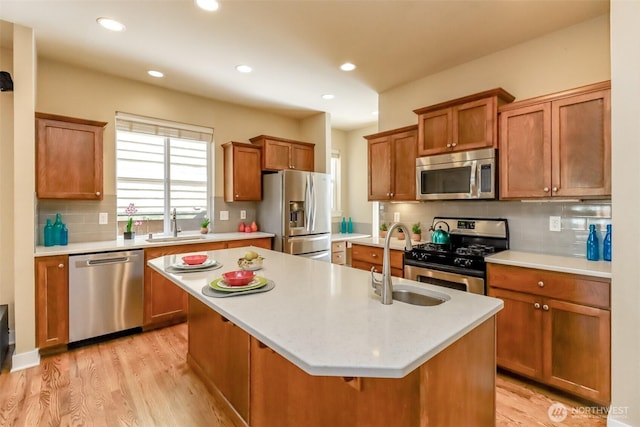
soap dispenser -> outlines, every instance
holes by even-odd
[[[611,261],[612,246],[612,240],[611,231],[612,227],[611,224],[607,224],[606,229],[606,233],[603,244],[603,259],[606,261]]]
[[[589,235],[587,239],[587,246],[586,250],[587,260],[594,261],[599,261],[599,244],[598,239],[595,228],[593,224],[589,226]]]

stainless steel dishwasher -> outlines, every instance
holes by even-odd
[[[143,316],[143,290],[144,256],[143,249],[129,251],[79,255],[69,256],[69,342],[74,342],[142,326]]]

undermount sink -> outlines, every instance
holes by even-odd
[[[394,300],[414,305],[425,306],[433,306],[441,304],[449,300],[450,296],[442,293],[428,290],[421,288],[405,285],[394,285],[393,296],[393,300]]]
[[[171,236],[165,237],[155,237],[147,239],[145,240],[148,242],[152,242],[150,243],[157,242],[170,242],[181,241],[196,240],[200,240],[205,239],[205,235],[187,235],[183,236],[179,236],[175,237]]]

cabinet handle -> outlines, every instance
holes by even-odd
[[[558,187],[554,186],[552,189],[553,192],[557,192],[558,191]]]
[[[543,190],[545,192],[549,192],[549,187],[544,187]]]
[[[58,264],[58,268],[60,269],[64,268],[64,264],[60,263],[62,264]]]
[[[96,192],[96,194],[95,192],[96,196],[100,196],[101,194],[101,192]]]
[[[543,286],[544,288],[544,282],[542,281],[540,281],[536,284],[538,284],[538,286],[542,288]]]
[[[377,258],[377,254],[373,253],[371,253],[371,257],[373,258]]]
[[[548,311],[549,310],[549,306],[545,304],[542,306],[542,308],[544,311]]]
[[[535,302],[537,303],[534,303],[534,308],[536,309],[540,309],[540,307],[541,307],[539,303]]]

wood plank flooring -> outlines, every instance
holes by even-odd
[[[183,426],[232,427],[232,423],[220,409],[221,405],[207,390],[186,363],[187,338],[186,323],[167,328],[126,337],[42,358],[40,366],[12,373],[7,366],[3,367],[0,377],[0,426]],[[499,373],[497,383],[497,426],[606,426],[606,417],[585,414],[586,403],[573,400],[568,397]],[[564,422],[552,422],[548,415],[549,405],[560,401],[569,410]]]

